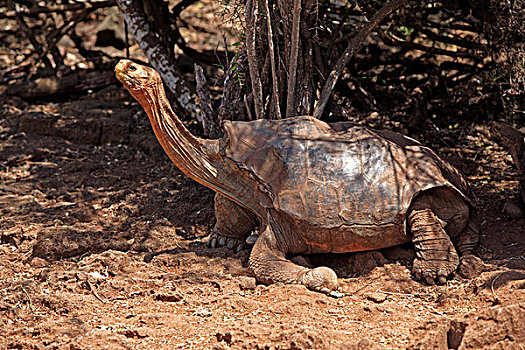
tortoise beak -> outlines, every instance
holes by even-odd
[[[128,68],[132,62],[132,61],[125,59],[123,59],[119,61],[115,67],[115,74],[118,80],[124,83],[124,79],[126,78],[127,74]]]

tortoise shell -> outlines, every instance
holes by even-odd
[[[346,123],[328,124],[312,117],[307,116],[276,121],[262,120],[247,122],[224,122],[225,135],[221,145],[221,153],[252,173],[266,188],[274,209],[295,219],[319,228],[331,229],[344,227],[356,231],[367,231],[370,236],[388,227],[404,227],[406,214],[412,200],[420,192],[436,187],[446,186],[473,205],[473,197],[464,178],[456,169],[441,159],[431,150],[412,139],[390,131],[379,131],[363,126]]]

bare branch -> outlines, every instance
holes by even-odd
[[[8,7],[13,10],[16,20],[18,24],[24,33],[26,37],[30,42],[38,53],[40,55],[43,57],[43,62],[48,68],[52,68],[51,62],[49,60],[43,53],[45,50],[40,43],[36,38],[33,32],[25,22],[22,16],[18,12],[14,11],[15,7],[13,0],[8,0]]]
[[[87,1],[82,3],[76,3],[59,5],[53,6],[39,7],[27,9],[19,9],[15,10],[13,9],[4,13],[0,13],[0,19],[14,19],[18,16],[26,16],[31,17],[39,14],[54,13],[63,13],[73,11],[88,9],[93,10],[103,8],[111,7],[116,5],[116,0],[110,0],[108,1],[99,1],[91,2]]]
[[[247,0],[246,7],[246,35],[247,57],[248,61],[255,108],[255,114],[257,119],[264,118],[263,99],[262,86],[260,77],[255,44],[255,15],[258,10],[257,0]]]
[[[454,57],[470,58],[476,60],[481,60],[482,57],[472,52],[464,51],[453,51],[424,45],[418,43],[399,40],[390,35],[390,36],[383,33],[378,36],[386,43],[404,48],[422,51],[435,55],[443,55],[447,56]]]
[[[254,119],[253,118],[250,111],[248,100],[246,95],[244,95],[243,101],[247,112],[248,118],[250,121]]]
[[[267,20],[268,32],[268,41],[270,57],[272,73],[273,85],[273,89],[275,112],[275,119],[282,119],[280,108],[279,89],[279,85],[278,87],[279,81],[277,76],[276,67],[276,63],[275,58],[273,37],[272,26],[270,12],[268,1],[269,0],[265,0],[265,8]]]
[[[292,25],[292,33],[290,53],[289,60],[289,73],[287,89],[287,96],[286,117],[290,117],[296,115],[295,100],[295,87],[296,83],[297,63],[297,59],[299,47],[299,40],[301,5],[301,0],[295,0],[294,3]]]
[[[133,0],[117,0],[117,4],[124,15],[125,20],[131,33],[148,59],[150,63],[160,74],[168,90],[176,99],[183,112],[194,117],[198,114],[198,107],[192,95],[186,85],[181,73],[176,70],[173,60],[166,49],[155,35],[144,14],[139,1]]]
[[[195,64],[194,67],[195,71],[196,85],[196,89],[199,99],[199,103],[201,107],[201,113],[197,117],[202,124],[205,135],[211,138],[216,138],[220,135],[216,119],[213,113],[210,101],[208,90],[208,85],[201,66]]]
[[[408,0],[392,0],[381,8],[371,19],[370,22],[366,23],[364,26],[350,42],[347,48],[338,60],[326,81],[321,93],[319,100],[314,110],[314,117],[319,118],[321,117],[334,87],[344,68],[357,51],[361,48],[364,42],[373,30],[388,14],[406,3]]]
[[[175,19],[179,17],[180,13],[185,9],[191,5],[197,2],[199,0],[182,0],[173,7],[171,15]]]

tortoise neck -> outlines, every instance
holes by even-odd
[[[219,151],[220,147],[219,140],[207,140],[196,137],[187,129],[172,109],[162,86],[152,89],[137,99],[147,113],[158,141],[174,164],[188,176],[203,185],[219,193],[242,206],[252,210],[261,217],[265,214],[260,203],[268,203],[268,197],[259,191],[260,183],[249,173],[240,169],[236,162],[222,155]]]
[[[187,175],[196,181],[215,190],[217,186],[217,170],[212,158],[216,158],[218,147],[218,140],[207,140],[196,137],[187,129],[172,109],[163,89],[162,84],[143,95],[139,101],[145,110],[150,120],[154,132],[159,142],[169,157],[175,165]]]

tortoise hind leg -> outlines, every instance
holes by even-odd
[[[269,224],[268,226],[259,237],[252,250],[249,260],[249,265],[258,281],[268,284],[280,282],[288,284],[303,284],[309,289],[325,293],[329,293],[336,290],[338,285],[337,277],[334,271],[326,267],[319,267],[312,269],[300,266],[293,263],[285,258],[287,253],[286,248],[279,246],[278,240]]]
[[[416,250],[416,257],[413,268],[413,274],[416,279],[424,278],[429,284],[436,280],[441,283],[445,282],[448,275],[457,269],[459,260],[456,248],[462,256],[470,254],[477,243],[479,232],[477,228],[474,210],[470,208],[463,198],[445,186],[424,191],[415,198],[411,206],[408,218],[409,227]]]
[[[236,250],[237,252],[243,249],[245,244],[244,242],[249,235],[258,225],[258,223],[256,215],[233,202],[220,194],[216,194],[214,201],[216,221],[213,231],[207,245],[213,248],[226,245],[230,249]]]
[[[416,279],[424,278],[429,284],[433,284],[436,279],[440,283],[445,283],[448,276],[456,269],[459,264],[459,258],[455,248],[449,236],[444,230],[445,222],[441,220],[434,214],[432,210],[428,209],[413,209],[409,215],[408,221],[416,251],[416,257],[413,264],[413,274]]]
[[[480,231],[478,223],[478,219],[476,214],[474,210],[471,210],[470,216],[467,224],[465,228],[458,236],[455,241],[455,244],[458,250],[461,257],[473,254],[474,249],[477,245],[479,241]]]

